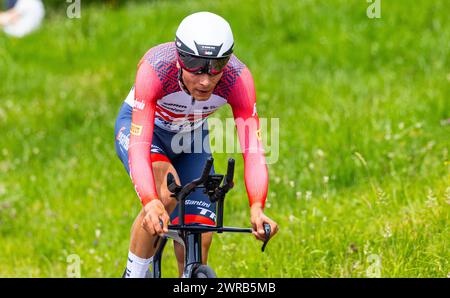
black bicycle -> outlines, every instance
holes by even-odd
[[[201,233],[214,232],[220,233],[227,232],[252,233],[252,228],[223,227],[224,198],[226,194],[234,185],[233,181],[235,160],[231,158],[228,161],[227,173],[224,180],[224,175],[216,174],[209,174],[213,164],[213,159],[212,157],[207,160],[201,177],[183,186],[177,185],[173,176],[170,172],[167,177],[167,185],[172,197],[175,197],[179,205],[179,225],[168,225],[169,232],[155,241],[155,248],[159,242],[159,246],[153,258],[152,269],[148,277],[157,278],[161,278],[161,261],[164,248],[169,238],[180,243],[184,246],[185,253],[183,278],[215,278],[216,275],[213,269],[207,265],[202,264],[202,256]],[[216,226],[197,223],[189,224],[185,224],[185,202],[187,197],[196,189],[203,188],[211,202],[217,202],[216,206],[217,222]],[[271,228],[269,224],[264,223],[265,239],[262,249],[263,253],[270,238]]]

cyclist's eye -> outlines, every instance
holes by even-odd
[[[193,72],[194,74],[199,75],[204,73],[208,73],[204,70],[206,69],[201,68],[203,69],[196,70],[198,71]]]

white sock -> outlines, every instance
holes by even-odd
[[[125,277],[128,278],[145,278],[146,272],[148,271],[150,263],[152,262],[153,257],[146,259],[141,258],[135,255],[130,251],[129,250]]]

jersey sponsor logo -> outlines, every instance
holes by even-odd
[[[180,108],[185,109],[188,107],[185,105],[170,103],[164,103],[163,101],[162,105],[167,106],[172,106]]]
[[[208,209],[197,206],[197,210],[198,209],[200,210],[199,214],[203,216],[211,218],[213,220],[217,219],[216,218],[216,214],[212,211]]]
[[[129,143],[129,135],[127,135],[124,133],[125,127],[121,127],[116,137],[116,139],[119,143],[121,147],[122,147],[127,151],[128,151]]]
[[[138,136],[140,136],[141,135],[143,126],[134,124],[135,123],[131,123],[130,133],[133,135]]]
[[[160,109],[165,109],[170,111],[183,113],[184,112],[186,111],[187,107],[183,105],[174,104],[162,103],[158,103],[157,106],[158,107],[162,108]]]
[[[135,99],[133,104],[133,108],[139,110],[143,110],[145,108],[145,104],[144,102],[139,100],[140,99]]]
[[[211,106],[203,106],[203,110],[215,110],[219,107],[213,105]]]
[[[211,204],[204,201],[190,200],[186,200],[185,203],[187,205],[196,205],[202,207],[208,208],[212,205]]]
[[[155,125],[164,129],[171,131],[176,131],[180,132],[183,131],[185,132],[190,131],[200,126],[206,119],[207,118],[201,118],[190,121],[186,119],[182,118],[181,119],[165,120],[162,116],[162,115],[155,113]]]
[[[159,147],[159,146],[152,144],[151,147],[151,152],[154,153],[165,154],[164,150]]]

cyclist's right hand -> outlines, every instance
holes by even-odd
[[[166,233],[168,232],[168,225],[170,218],[162,202],[158,199],[154,199],[144,206],[144,218],[142,222],[142,226],[150,235],[155,236],[157,235],[162,237]],[[161,227],[161,220],[163,224]]]

